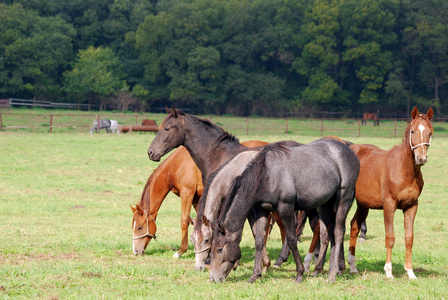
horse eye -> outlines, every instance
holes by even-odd
[[[139,229],[137,230],[141,230],[143,227],[143,226],[141,226],[137,228]]]
[[[413,134],[416,132],[412,131],[410,132]]]
[[[217,253],[222,253],[222,250],[224,249],[220,248],[218,250],[217,248]]]
[[[208,243],[209,243],[209,239],[207,239],[203,242]]]
[[[170,128],[166,127],[165,126],[165,131],[169,131]]]

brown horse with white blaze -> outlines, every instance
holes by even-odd
[[[388,278],[393,278],[392,271],[391,257],[395,239],[393,224],[395,210],[400,209],[404,212],[405,244],[406,250],[404,267],[409,279],[416,279],[412,266],[413,228],[414,220],[418,206],[418,198],[422,191],[424,183],[421,168],[427,161],[427,150],[430,145],[433,132],[432,119],[434,114],[431,107],[426,115],[418,112],[417,106],[411,112],[412,119],[405,131],[405,137],[401,145],[396,146],[387,151],[372,145],[353,145],[349,147],[356,152],[360,160],[361,166],[356,188],[357,210],[351,222],[351,229],[349,251],[347,260],[350,265],[350,273],[357,273],[355,258],[356,240],[362,223],[366,218],[370,209],[383,209],[386,238],[385,243],[387,251],[384,269]]]

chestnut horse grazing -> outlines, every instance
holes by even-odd
[[[412,119],[405,131],[405,137],[401,145],[396,146],[387,151],[372,145],[354,145],[350,147],[357,153],[361,164],[359,176],[356,187],[357,210],[351,222],[351,228],[349,252],[347,260],[350,265],[350,273],[357,273],[355,258],[356,240],[361,224],[366,218],[370,209],[383,209],[386,237],[385,243],[387,251],[384,269],[388,278],[393,278],[391,260],[392,250],[395,240],[393,224],[395,210],[400,209],[404,212],[405,244],[406,250],[404,267],[409,279],[416,279],[412,266],[413,226],[418,206],[418,198],[424,185],[421,168],[427,161],[427,150],[430,145],[433,132],[433,128],[430,120],[433,118],[433,109],[429,109],[426,115],[418,112],[417,106],[411,112]]]
[[[183,147],[179,147],[176,151],[167,158],[149,177],[143,191],[140,202],[135,208],[131,207],[133,214],[133,251],[135,255],[143,254],[151,239],[155,238],[157,213],[167,194],[171,191],[181,198],[181,217],[182,239],[181,246],[178,252],[173,255],[178,258],[188,249],[188,229],[189,221],[188,217],[191,211],[191,206],[196,207],[203,190],[203,186],[200,172],[196,166],[187,150]]]
[[[151,239],[155,237],[156,229],[155,221],[157,216],[158,211],[167,194],[171,191],[181,198],[181,225],[182,233],[181,246],[178,252],[173,255],[176,258],[180,258],[182,254],[186,252],[188,248],[188,236],[189,216],[192,204],[195,210],[203,190],[203,186],[201,173],[195,164],[187,150],[181,146],[168,157],[151,175],[148,179],[143,191],[140,202],[135,208],[131,207],[133,214],[133,230],[134,234],[133,251],[135,255],[143,254]],[[241,143],[248,147],[256,147],[268,144],[267,142],[259,141],[249,141]],[[275,216],[277,220],[279,216]]]
[[[379,119],[375,113],[365,113],[363,114],[362,125],[367,125],[367,121],[369,120],[373,120],[374,124],[374,126],[379,126]]]

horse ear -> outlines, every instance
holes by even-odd
[[[177,111],[173,105],[172,106],[171,112],[174,117],[174,118],[178,118],[178,114]]]
[[[136,212],[137,210],[136,206],[134,209],[134,206],[133,208],[131,204],[130,207],[135,215]]]
[[[205,215],[202,215],[202,223],[207,226],[209,225],[209,221]]]
[[[414,119],[418,114],[419,113],[417,107],[414,107],[414,108],[411,113],[412,119]]]
[[[188,218],[191,225],[195,226],[196,221],[189,215],[188,214]]]
[[[169,113],[170,115],[171,111],[166,105],[165,108],[168,115]]]
[[[434,114],[433,110],[434,109],[430,108],[427,113],[427,116],[430,121],[433,117],[434,115]]]
[[[141,206],[137,204],[136,207],[137,211],[142,214],[144,213],[143,209],[140,207]]]
[[[225,235],[225,229],[223,225],[222,226],[221,222],[218,222],[218,230],[220,234]]]

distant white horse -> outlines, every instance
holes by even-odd
[[[107,133],[109,133],[111,125],[111,121],[108,119],[101,119],[100,121],[100,125],[99,127],[100,129],[105,128]],[[92,125],[92,127],[90,133],[92,134],[93,132],[97,133],[98,127],[98,121],[99,120],[95,119]]]
[[[118,129],[118,124],[117,120],[110,120],[111,123],[110,128],[110,129],[113,134],[115,130],[116,131],[118,135],[120,133]]]

